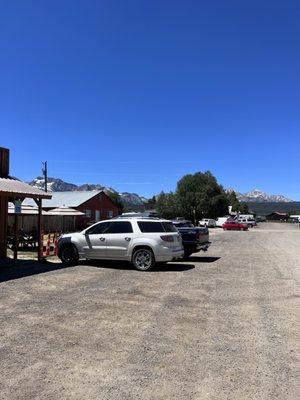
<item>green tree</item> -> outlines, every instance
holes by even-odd
[[[156,208],[156,205],[157,201],[156,196],[151,197],[153,198],[148,199],[148,200],[145,204],[145,208],[148,209],[152,209]]]
[[[242,214],[247,214],[249,213],[249,209],[247,204],[245,203],[240,203],[239,212]]]
[[[180,211],[176,194],[172,193],[173,192],[167,193],[161,192],[157,198],[156,201],[156,209],[159,215],[160,216],[167,219],[172,219],[180,215]]]
[[[216,178],[208,171],[202,173],[201,171],[194,174],[189,174],[180,179],[177,185],[176,195],[178,203],[178,207],[184,217],[191,220],[195,223],[204,217],[215,218],[228,213],[228,208],[229,202],[226,194],[222,186],[218,184]]]
[[[243,214],[247,214],[248,212],[248,207],[246,203],[241,203],[238,199],[236,195],[235,191],[231,190],[233,191],[228,192],[227,195],[228,201],[230,206],[232,206],[232,211],[238,212]]]
[[[122,214],[124,211],[124,206],[121,199],[120,195],[118,193],[110,191],[107,191],[106,193],[117,207],[118,207],[119,211],[119,214]]]
[[[232,211],[238,212],[240,209],[241,204],[240,203],[236,195],[235,191],[231,190],[227,193],[227,195],[228,201],[230,206],[232,207]]]

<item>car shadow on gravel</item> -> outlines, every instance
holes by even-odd
[[[185,261],[192,262],[208,263],[212,263],[217,261],[222,257],[201,257],[191,256]]]
[[[181,272],[190,270],[195,268],[195,265],[191,264],[187,264],[177,263],[178,264],[172,263],[168,263],[164,265],[157,265],[153,270],[153,271],[170,272]]]
[[[94,260],[90,260],[88,261],[84,261],[80,262],[80,265],[85,265],[94,267],[99,268],[107,269],[124,270],[136,270],[131,263],[124,261],[112,261],[104,260],[106,261]],[[195,268],[194,264],[182,263],[175,263],[169,262],[171,263],[162,264],[158,263],[151,271],[156,272],[154,271],[165,272],[181,272],[190,270]]]
[[[11,258],[6,260],[0,263],[0,284],[10,280],[14,280],[30,276],[68,268],[61,263],[47,261],[41,262],[29,260],[18,260],[16,266]],[[118,262],[114,261],[109,261],[89,260],[87,261],[81,261],[76,265],[81,266],[86,266],[105,269],[126,270],[136,270],[129,262],[122,261]],[[180,263],[169,263],[162,265],[158,263],[152,271],[171,272],[184,272],[195,268],[194,264]]]

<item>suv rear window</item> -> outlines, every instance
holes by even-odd
[[[174,227],[173,223],[169,222],[163,222],[162,224],[165,230],[165,232],[177,232],[177,230],[175,226]]]
[[[156,233],[173,232],[177,232],[177,231],[174,225],[170,222],[159,222],[141,221],[137,222],[137,223],[141,232],[144,233]]]

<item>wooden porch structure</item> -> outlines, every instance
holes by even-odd
[[[52,195],[33,187],[23,182],[9,176],[9,150],[4,148],[0,148],[0,258],[7,258],[7,231],[8,209],[8,202],[22,201],[26,198],[33,198],[38,207],[38,225],[37,229],[38,233],[38,259],[41,260],[42,256],[42,245],[41,241],[42,225],[42,199],[50,199]],[[16,213],[15,216],[14,232],[15,242],[14,259],[17,260],[17,251],[18,245],[17,240],[18,236],[17,227],[18,216]]]

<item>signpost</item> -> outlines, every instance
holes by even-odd
[[[18,234],[19,234],[18,229],[18,215],[21,214],[22,208],[22,204],[20,200],[15,200],[14,202],[15,210],[14,229],[14,260],[15,264],[17,260],[18,247],[19,243],[19,239]]]
[[[14,204],[15,208],[15,214],[21,214],[22,210],[22,204],[20,200],[15,200]]]

